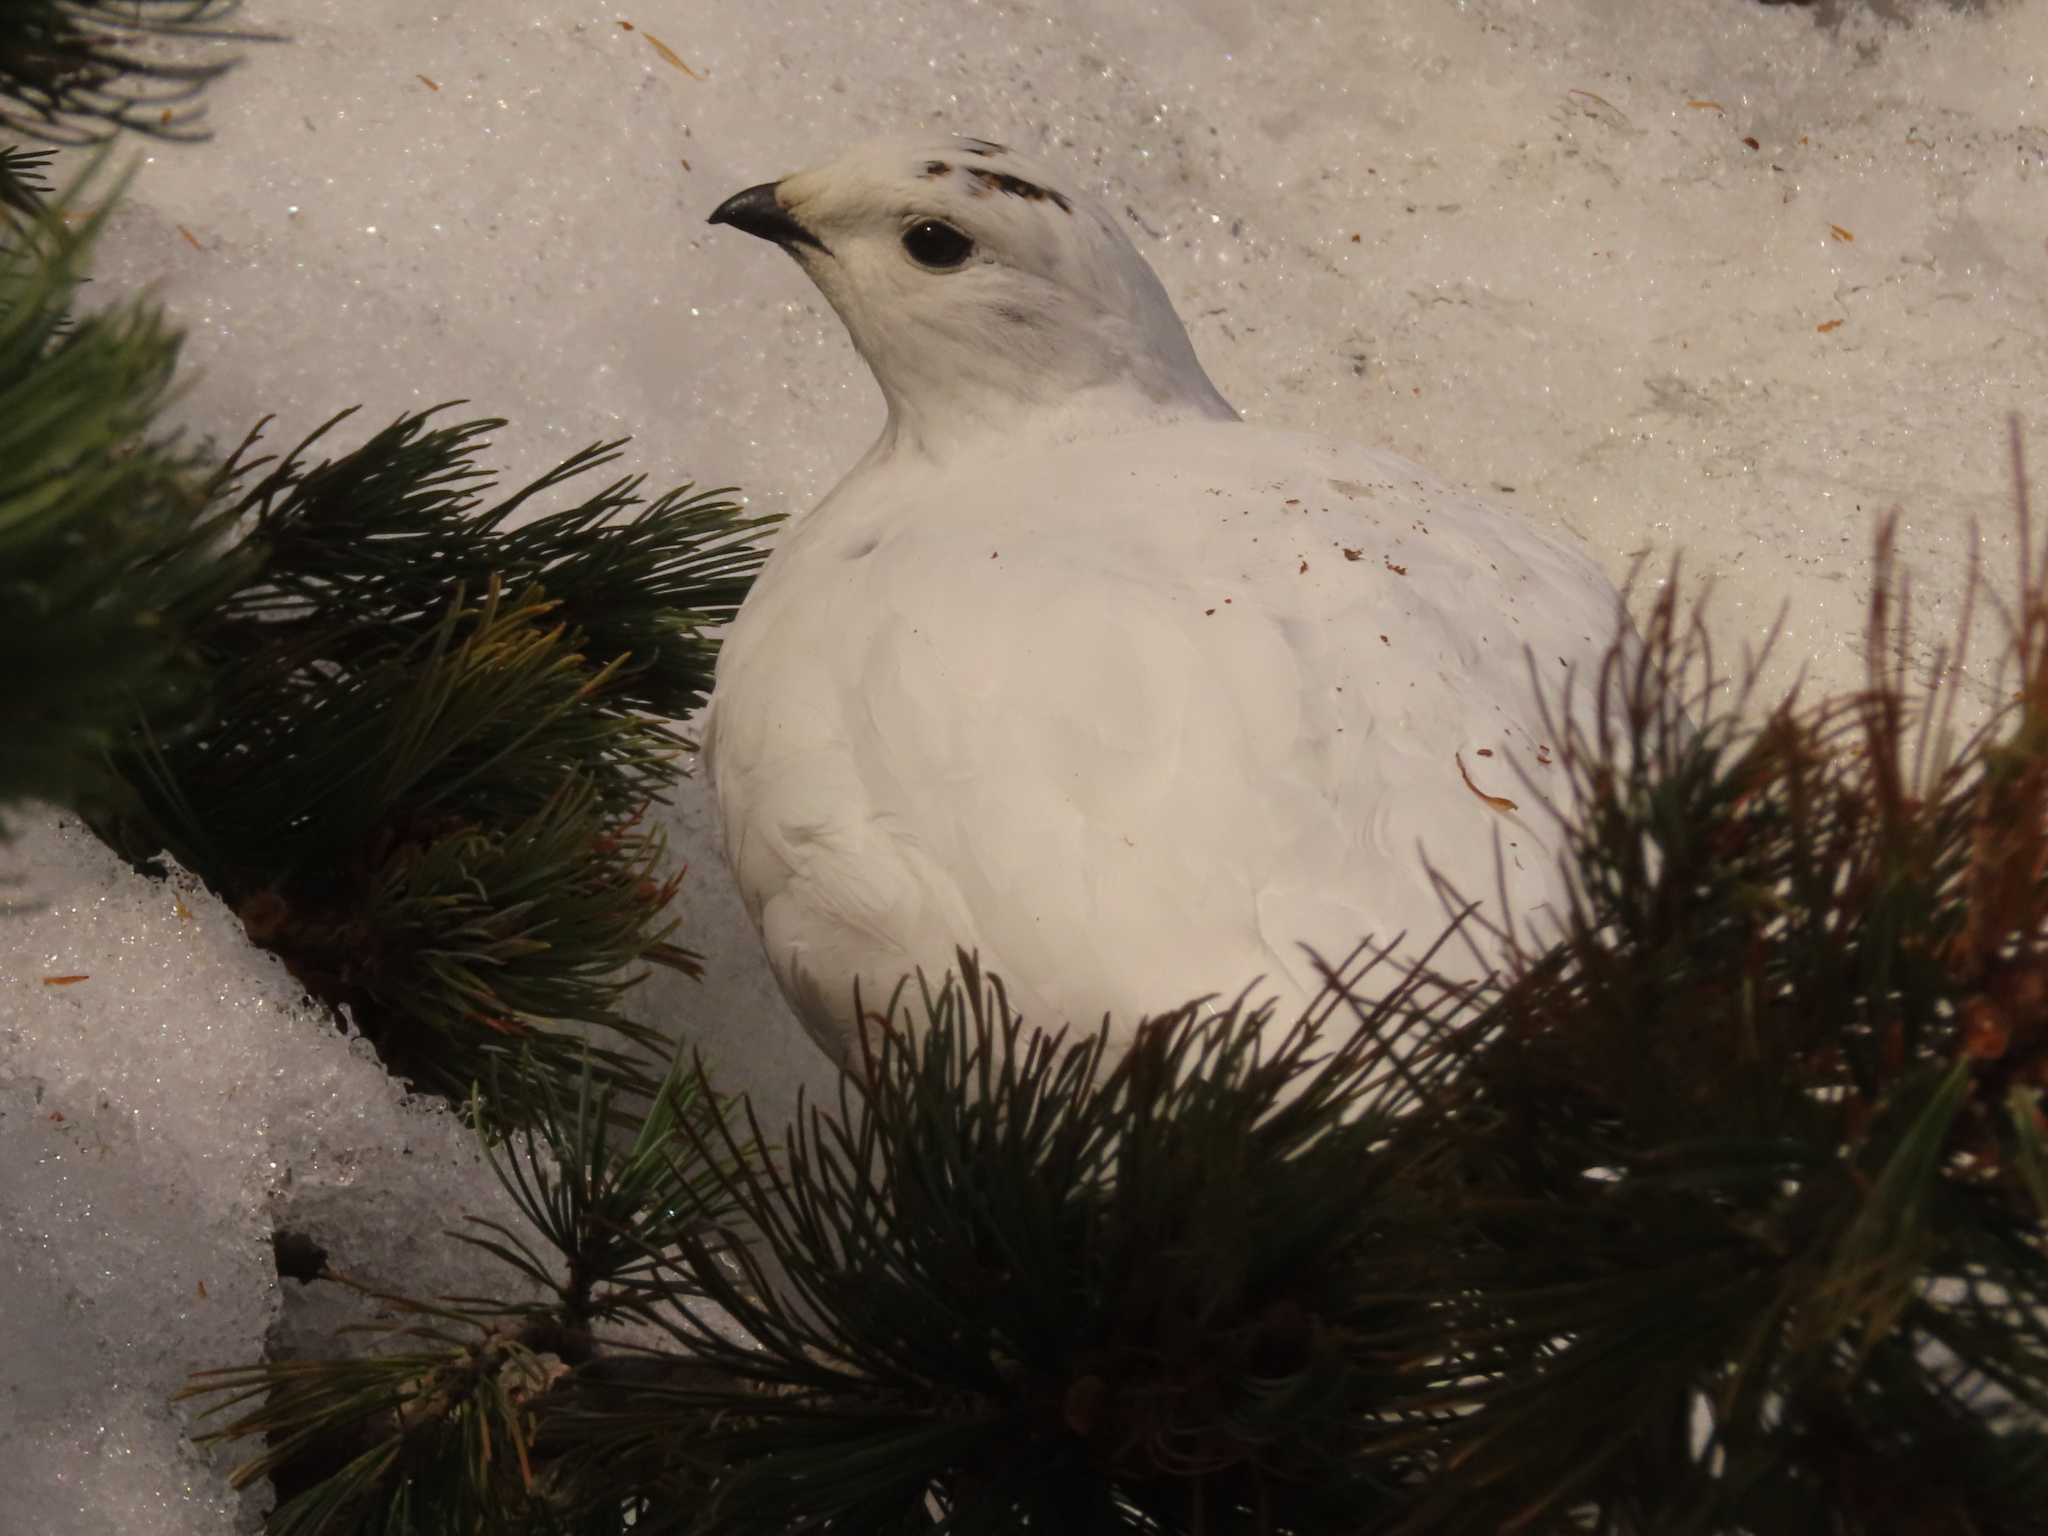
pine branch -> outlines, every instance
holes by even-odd
[[[1654,613],[1640,656],[1618,655],[1601,683],[1603,732],[1563,736],[1576,792],[1578,897],[1565,942],[1460,1031],[1459,1109],[1474,1212],[1506,1266],[1481,1255],[1448,1277],[1469,1299],[1458,1332],[1499,1352],[1489,1380],[1443,1387],[1445,1467],[1406,1530],[1788,1531],[2013,1533],[2035,1529],[2048,1491],[2048,1249],[2038,1177],[2048,1034],[2048,567],[2023,568],[2008,662],[2021,687],[2012,704],[1969,741],[1943,744],[1950,697],[1909,683],[1906,589],[1881,538],[1863,693],[1806,707],[1790,699],[1753,732],[1714,694],[1712,671],[1669,594]]]
[[[226,1395],[213,1413],[257,1403],[204,1441],[267,1435],[270,1447],[235,1472],[233,1486],[292,1471],[311,1452],[338,1464],[330,1474],[283,1498],[267,1526],[277,1536],[330,1536],[525,1529],[536,1497],[531,1451],[534,1428],[532,1404],[564,1370],[558,1359],[535,1349],[513,1329],[487,1326],[401,1298],[379,1296],[382,1303],[430,1320],[380,1328],[381,1334],[413,1345],[408,1349],[336,1360],[292,1361],[198,1373],[179,1396]]]
[[[34,222],[47,212],[47,198],[52,190],[46,176],[55,150],[24,150],[15,146],[0,146],[0,219],[15,225]]]
[[[1206,1020],[1195,1007],[1153,1024],[1128,1060],[1104,1073],[1101,1040],[1026,1039],[995,984],[973,971],[889,1017],[864,1095],[799,1123],[778,1168],[710,1100],[701,1076],[675,1073],[631,1146],[608,1141],[601,1092],[589,1078],[572,1106],[535,1084],[550,1111],[493,1162],[547,1249],[489,1222],[462,1237],[496,1256],[543,1300],[402,1303],[412,1321],[384,1331],[434,1347],[366,1361],[285,1362],[196,1376],[186,1395],[221,1398],[213,1413],[243,1412],[207,1439],[267,1436],[271,1446],[237,1475],[279,1474],[294,1496],[271,1525],[284,1536],[391,1531],[431,1509],[431,1528],[593,1532],[660,1529],[922,1531],[934,1497],[954,1530],[1344,1529],[1400,1506],[1408,1410],[1437,1348],[1425,1275],[1442,1226],[1441,1160],[1400,1151],[1419,1099],[1439,1091],[1428,1048],[1437,1027],[1417,981],[1379,1004],[1344,1006],[1379,959],[1371,956],[1336,985],[1322,1016],[1263,1044],[1264,1015],[1239,1006]],[[525,1448],[517,1476],[473,1451],[484,1420]],[[668,1332],[672,1348],[625,1347],[604,1324],[628,1316]],[[485,1390],[514,1358],[536,1390],[506,1407]],[[788,1274],[787,1295],[768,1284],[763,1255],[735,1239],[751,1229]]]
[[[668,1279],[681,1241],[729,1218],[719,1187],[726,1171],[684,1154],[678,1128],[708,1129],[726,1113],[680,1065],[672,1069],[631,1144],[614,1143],[606,1091],[587,1062],[573,1102],[563,1102],[547,1065],[525,1054],[504,1067],[529,1081],[504,1096],[545,1106],[530,1126],[504,1139],[481,1136],[486,1156],[551,1255],[503,1224],[470,1218],[470,1230],[449,1234],[504,1261],[508,1286],[532,1290],[540,1299],[448,1298],[434,1304],[379,1292],[325,1268],[317,1278],[371,1295],[397,1319],[352,1329],[369,1348],[333,1358],[274,1361],[196,1373],[179,1397],[212,1400],[204,1415],[227,1421],[199,1437],[203,1444],[262,1438],[266,1445],[233,1474],[238,1488],[267,1475],[281,1498],[267,1528],[278,1536],[413,1536],[426,1531],[490,1531],[496,1536],[619,1536],[657,1478],[643,1464],[637,1481],[615,1462],[588,1476],[576,1463],[574,1424],[592,1400],[616,1406],[651,1384],[703,1377],[703,1369],[683,1357],[624,1343],[611,1324],[664,1314],[697,1298],[696,1287]],[[481,1095],[473,1103],[481,1132],[487,1116]]]
[[[461,1233],[463,1240],[494,1254],[555,1299],[520,1312],[549,1318],[580,1340],[596,1325],[627,1319],[656,1323],[663,1311],[698,1293],[693,1286],[676,1287],[663,1277],[684,1238],[722,1233],[738,1214],[726,1191],[736,1167],[756,1155],[748,1145],[711,1135],[727,1113],[700,1074],[676,1063],[630,1142],[620,1149],[607,1134],[614,1120],[602,1088],[588,1070],[581,1074],[574,1104],[564,1104],[551,1075],[526,1056],[517,1068],[532,1080],[522,1093],[543,1107],[503,1152],[486,1141],[484,1150],[494,1172],[536,1232],[555,1250],[549,1259],[501,1224],[468,1218],[491,1236]],[[562,1351],[574,1365],[593,1356],[586,1342]],[[472,1100],[472,1117],[480,1126],[490,1119],[480,1092]],[[493,1081],[492,1096],[504,1096],[503,1083]],[[510,1313],[500,1303],[485,1303],[503,1316]],[[706,1150],[689,1156],[684,1145]]]
[[[1249,1006],[1191,1007],[1147,1026],[1130,1055],[1105,1072],[1102,1036],[1068,1042],[1024,1033],[995,982],[962,957],[963,979],[889,1006],[862,1093],[793,1127],[777,1165],[723,1159],[731,1195],[787,1283],[777,1289],[761,1259],[696,1239],[683,1243],[684,1272],[745,1330],[741,1341],[688,1310],[673,1320],[677,1338],[712,1375],[647,1387],[608,1436],[600,1409],[583,1424],[595,1464],[662,1434],[686,1447],[710,1483],[702,1510],[652,1510],[649,1529],[898,1531],[924,1528],[933,1499],[948,1530],[1357,1530],[1384,1520],[1414,1472],[1408,1410],[1436,1356],[1428,1267],[1446,1238],[1441,1158],[1412,1152],[1438,1072],[1427,1043],[1440,1026],[1419,977],[1365,1003],[1376,955],[1349,969],[1316,1016],[1284,1031]]]
[[[0,608],[9,618],[0,636],[0,669],[9,679],[0,749],[0,803],[33,795],[73,806],[117,793],[102,761],[140,709],[170,727],[196,707],[203,671],[190,641],[195,620],[250,570],[247,556],[223,554],[230,515],[208,503],[201,460],[156,426],[169,399],[180,340],[153,305],[136,299],[115,303],[73,323],[68,311],[115,193],[74,227],[69,216],[96,167],[48,206],[20,219],[15,239],[0,241]],[[34,157],[14,156],[10,166],[40,168]]]
[[[201,728],[165,733],[147,725],[115,759],[130,798],[95,818],[96,830],[137,862],[166,849],[234,905],[254,941],[276,951],[311,992],[350,1010],[391,1069],[459,1098],[510,1050],[525,1051],[571,1084],[593,1027],[619,1042],[590,1050],[608,1084],[651,1092],[642,1063],[662,1042],[618,1006],[644,962],[695,970],[663,914],[677,887],[657,877],[664,839],[642,816],[673,785],[684,743],[666,724],[702,703],[716,647],[701,630],[731,617],[763,553],[747,539],[763,525],[714,493],[675,490],[644,504],[638,478],[615,481],[579,504],[508,529],[510,514],[616,456],[619,443],[594,446],[493,506],[481,507],[490,477],[472,462],[495,420],[435,427],[428,411],[399,420],[353,453],[309,467],[305,454],[332,421],[279,463],[249,458],[249,443],[213,478],[214,517],[234,524],[261,573],[226,595],[193,633],[212,708]],[[537,1106],[506,1101],[492,1105],[511,1122]]]
[[[203,138],[196,99],[235,61],[187,62],[195,45],[273,40],[266,35],[230,29],[223,24],[240,8],[239,0],[10,0],[0,14],[0,128],[62,146],[99,142],[124,129],[169,141]]]
[[[286,619],[342,633],[347,643],[377,645],[391,623],[416,636],[429,627],[444,594],[459,584],[477,590],[494,574],[509,588],[543,586],[566,624],[603,657],[626,657],[612,697],[615,705],[681,720],[701,706],[710,689],[714,649],[701,634],[734,616],[762,556],[749,540],[773,519],[739,517],[726,489],[699,492],[687,485],[644,501],[644,476],[621,477],[569,507],[510,526],[533,502],[618,459],[626,439],[594,444],[510,495],[487,501],[492,478],[473,463],[501,418],[432,426],[439,407],[397,421],[352,454],[307,469],[306,451],[353,411],[337,416],[246,488],[240,483],[272,461],[239,456],[221,478],[271,557],[267,583],[239,594],[231,617],[267,622]]]

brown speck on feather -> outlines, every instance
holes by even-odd
[[[437,92],[441,89],[438,83],[424,74],[418,74],[417,78],[431,90]]]
[[[1481,748],[1476,750],[1476,755],[1489,758],[1494,757],[1493,749]]]
[[[1305,574],[1309,569],[1309,564],[1305,558],[1301,558],[1297,574]]]
[[[1356,562],[1362,559],[1362,549],[1347,547],[1343,547],[1342,552],[1345,559],[1351,562]]]
[[[1454,752],[1454,759],[1467,788],[1493,808],[1506,812],[1518,810],[1517,803],[1506,797],[1489,794],[1479,789],[1462,763],[1462,755]]]
[[[179,224],[175,226],[182,237],[194,250],[203,250],[201,243],[185,226]]]
[[[947,162],[940,160],[930,160],[924,164],[922,175],[927,178],[941,177],[949,174],[951,167]]]
[[[1390,558],[1383,556],[1385,568],[1393,574],[1406,576],[1408,568],[1404,565],[1395,565]]]

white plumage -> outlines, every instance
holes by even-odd
[[[973,950],[1035,1025],[1115,1021],[1116,1033],[1202,993],[1276,995],[1289,1019],[1318,989],[1304,945],[1335,961],[1369,933],[1424,949],[1446,922],[1435,870],[1499,921],[1501,893],[1522,924],[1562,899],[1558,829],[1539,792],[1563,785],[1530,670],[1556,696],[1573,669],[1583,695],[1616,630],[1618,594],[1592,562],[1392,454],[1240,423],[1206,377],[1160,283],[1107,212],[1013,153],[979,140],[873,144],[823,168],[740,193],[713,216],[788,248],[840,313],[889,403],[883,436],[838,487],[788,531],[724,641],[704,744],[732,868],[782,986],[813,1035],[842,1059],[855,1035],[854,983],[871,1009],[917,967],[936,978]]]

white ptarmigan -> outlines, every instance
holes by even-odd
[[[872,143],[822,167],[738,193],[711,215],[792,254],[845,323],[888,404],[881,438],[826,498],[789,528],[724,639],[703,743],[731,865],[777,978],[811,1033],[843,1061],[856,1034],[855,983],[870,1010],[917,968],[935,980],[972,951],[1034,1026],[1112,1024],[1113,1039],[1200,994],[1276,996],[1287,1021],[1319,990],[1308,950],[1337,961],[1369,934],[1422,951],[1447,920],[1437,874],[1522,925],[1563,896],[1558,829],[1539,792],[1562,775],[1536,694],[1579,670],[1582,699],[1620,618],[1618,593],[1592,561],[1390,453],[1243,424],[1208,379],[1161,283],[1108,212],[1003,145],[950,139]]]

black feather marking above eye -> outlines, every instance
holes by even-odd
[[[935,178],[944,176],[950,173],[951,167],[947,162],[940,160],[929,160],[924,165],[922,173],[925,178]]]
[[[965,152],[985,158],[1009,153],[1007,147],[999,143],[978,138],[962,137],[957,141]]]
[[[1057,190],[1046,188],[1013,174],[975,167],[969,169],[969,174],[982,188],[995,190],[1030,201],[1050,201],[1062,211],[1070,213],[1072,209],[1071,201]]]

